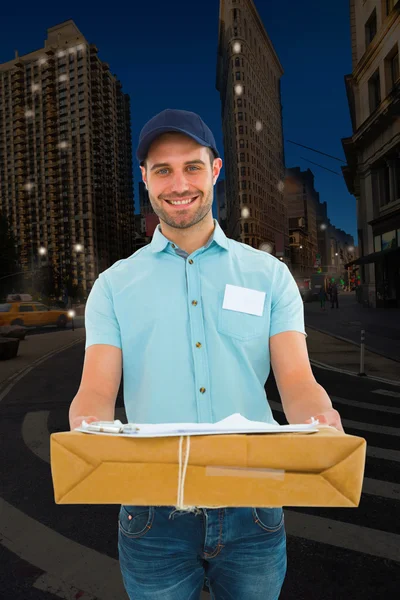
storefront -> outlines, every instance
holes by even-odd
[[[377,308],[400,308],[400,242],[398,247],[385,249],[360,258],[345,266],[347,267],[356,264],[361,265],[375,263],[376,305]]]

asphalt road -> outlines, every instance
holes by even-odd
[[[49,458],[49,433],[68,430],[68,408],[80,384],[84,354],[83,342],[52,357],[29,372],[0,401],[0,475],[1,487],[0,510],[0,597],[9,600],[53,600],[60,598],[71,600],[124,600],[117,556],[117,506],[61,506],[54,503]],[[364,489],[360,506],[355,509],[309,509],[285,508],[288,549],[288,571],[280,600],[340,599],[369,600],[397,597],[400,586],[400,388],[315,368],[316,379],[324,386],[342,417],[346,432],[365,437],[368,444]],[[274,380],[267,381],[267,391],[278,422],[285,422]],[[122,385],[116,402],[118,418],[123,418]]]

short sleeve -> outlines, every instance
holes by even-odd
[[[302,333],[307,337],[305,330],[304,317],[304,305],[299,288],[289,269],[285,263],[280,261],[276,266],[272,288],[270,327],[270,337],[279,333],[287,331],[297,331]]]
[[[116,317],[113,305],[112,295],[105,276],[101,273],[98,278],[94,283],[87,300],[85,310],[85,324],[86,336],[85,351],[90,345],[97,344],[107,344],[115,346],[122,349],[120,330],[117,318]]]

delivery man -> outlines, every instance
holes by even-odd
[[[303,303],[299,290],[286,264],[269,254],[226,237],[216,220],[212,218],[213,189],[223,165],[212,132],[196,113],[167,109],[152,118],[142,129],[136,154],[153,209],[160,219],[151,243],[100,273],[89,295],[85,309],[86,349],[81,385],[70,407],[70,429],[95,420],[113,420],[123,367],[124,403],[129,423],[216,422],[236,412],[251,420],[275,423],[264,388],[272,366],[288,423],[310,422],[312,416],[343,431],[340,418],[324,389],[315,380],[310,366],[305,337]],[[119,558],[124,585],[131,600],[198,600],[205,578],[214,599],[277,600],[288,568],[283,508],[197,508],[189,510],[150,506],[121,506],[119,517]],[[141,486],[141,481],[132,481],[131,486]]]

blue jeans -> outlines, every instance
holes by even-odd
[[[198,600],[204,583],[208,585],[212,600],[278,600],[287,570],[286,539],[283,508],[234,508],[198,509],[194,512],[181,511],[171,507],[145,506],[128,506],[122,505],[119,514],[118,546],[120,566],[124,585],[130,600]]]

